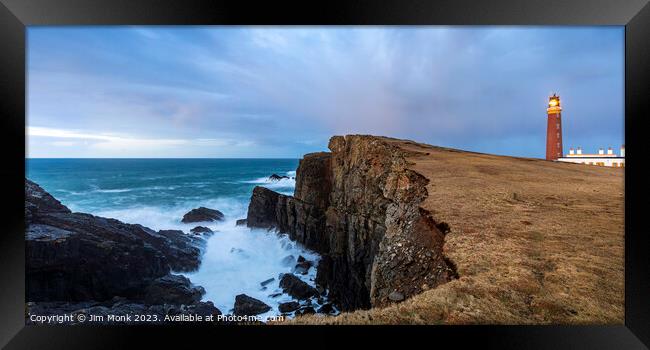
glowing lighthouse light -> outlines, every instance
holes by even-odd
[[[562,157],[563,153],[562,140],[562,136],[561,113],[562,109],[560,106],[560,97],[554,93],[549,99],[547,111],[547,134],[546,157],[547,160],[556,160]]]

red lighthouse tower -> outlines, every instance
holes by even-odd
[[[547,112],[548,120],[547,129],[546,160],[556,160],[563,156],[562,137],[561,112],[560,97],[555,94],[549,97]]]

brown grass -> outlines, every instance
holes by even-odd
[[[624,317],[624,169],[611,168],[473,153],[435,147],[402,140],[385,139],[413,152],[411,168],[431,180],[427,188],[429,195],[421,207],[430,211],[435,219],[449,224],[451,232],[446,235],[444,253],[456,264],[460,278],[399,303],[382,309],[362,310],[329,317],[315,315],[298,318],[288,322],[302,324],[623,324]]]

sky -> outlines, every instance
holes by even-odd
[[[546,111],[548,96],[556,91],[562,98],[564,152],[580,145],[586,153],[595,153],[599,147],[619,148],[624,142],[624,27],[449,27],[445,26],[327,27],[251,27],[83,26],[61,27],[33,26],[28,28],[26,156],[32,158],[120,158],[124,157],[299,158],[306,153],[325,150],[332,135],[369,134],[409,139],[434,145],[495,154],[541,158],[545,157]]]

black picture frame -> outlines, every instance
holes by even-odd
[[[650,246],[643,219],[646,199],[648,173],[644,168],[646,118],[650,117],[650,7],[647,0],[546,0],[436,1],[414,0],[372,0],[339,2],[193,1],[153,0],[130,1],[66,0],[0,0],[0,112],[2,127],[3,161],[0,172],[3,204],[0,238],[0,347],[37,349],[56,348],[120,348],[141,345],[150,348],[156,343],[170,345],[176,343],[188,348],[199,338],[210,337],[214,348],[229,338],[245,345],[254,340],[268,341],[268,346],[341,346],[344,336],[352,336],[361,341],[398,346],[421,346],[410,342],[415,335],[423,338],[425,346],[461,346],[473,342],[480,347],[593,349],[598,348],[646,348],[650,343]],[[210,24],[325,25],[329,24],[396,25],[625,25],[625,126],[627,154],[625,176],[625,324],[618,326],[436,326],[402,327],[373,326],[308,327],[304,326],[248,327],[129,326],[125,327],[59,326],[25,326],[25,278],[24,209],[26,85],[25,73],[26,55],[26,25],[115,25],[119,24]],[[268,335],[276,335],[281,339],[266,340]],[[297,335],[304,339],[295,341]]]

